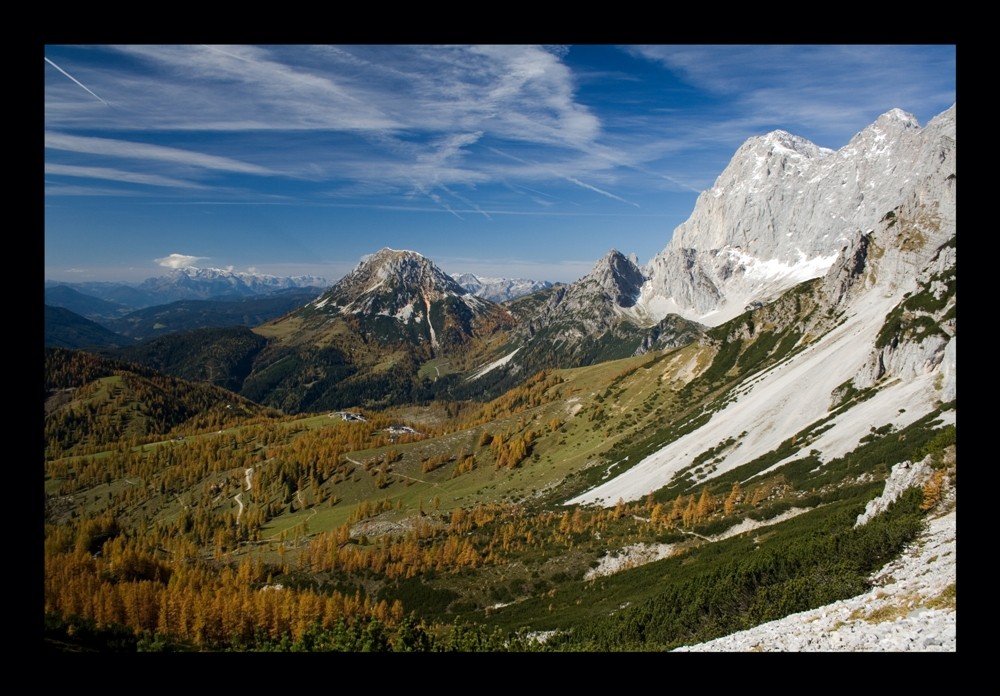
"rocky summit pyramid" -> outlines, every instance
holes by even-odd
[[[375,312],[398,311],[415,303],[453,297],[465,296],[467,292],[452,278],[419,253],[406,250],[396,250],[386,247],[361,259],[360,263],[313,304],[318,310],[327,306],[341,312]]]
[[[317,299],[300,311],[304,317],[330,316],[353,317],[362,335],[381,342],[409,341],[415,344],[425,344],[430,352],[429,357],[456,349],[466,344],[483,328],[491,329],[495,324],[509,324],[509,313],[489,301],[470,294],[450,276],[418,252],[392,249],[387,247],[362,259],[358,266]]]
[[[649,349],[651,331],[659,336],[651,322],[642,322],[636,318],[635,307],[646,279],[634,256],[630,257],[613,248],[596,263],[590,273],[570,285],[556,289],[519,328],[520,337],[530,343],[526,355],[533,351],[547,353],[564,365],[586,364],[597,360],[629,356]],[[681,320],[683,326],[670,333],[677,341],[663,343],[660,348],[688,343],[697,331],[698,325]]]

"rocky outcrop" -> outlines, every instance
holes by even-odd
[[[882,493],[879,497],[873,499],[868,502],[864,512],[859,515],[854,526],[858,528],[888,509],[891,503],[897,500],[903,492],[912,487],[921,487],[933,476],[933,470],[930,464],[930,456],[919,462],[915,463],[908,461],[902,462],[893,466]]]
[[[678,649],[685,652],[874,652],[955,652],[957,648],[957,615],[955,599],[957,572],[956,513],[953,508],[948,514],[930,519],[928,527],[900,557],[871,576],[873,588],[864,594],[815,609],[795,614],[711,641]]]

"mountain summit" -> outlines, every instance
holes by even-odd
[[[415,251],[395,250],[387,247],[362,259],[357,267],[302,311],[306,314],[333,314],[356,317],[363,334],[384,342],[407,340],[416,343],[426,342],[433,354],[465,344],[475,333],[474,324],[480,317],[507,314],[493,303],[471,295],[464,288],[425,257]]]
[[[705,375],[753,375],[715,404],[703,426],[655,450],[626,472],[568,501],[609,505],[642,497],[684,475],[700,483],[735,471],[785,447],[789,452],[770,465],[773,470],[808,453],[816,469],[867,441],[873,431],[898,431],[941,410],[941,423],[953,424],[956,392],[956,134],[954,106],[920,129],[913,118],[897,109],[882,116],[838,152],[791,155],[772,145],[761,155],[767,137],[747,143],[713,189],[702,195],[692,216],[652,265],[653,278],[644,286],[640,304],[660,297],[690,312],[698,310],[715,324],[700,345],[715,354]],[[698,467],[697,453],[722,451],[707,469]],[[771,292],[780,296],[743,311],[743,302],[766,299]]]
[[[370,312],[394,315],[408,307],[440,300],[450,297],[465,297],[468,293],[455,280],[441,270],[425,257],[415,251],[395,250],[387,247],[363,258],[355,268],[312,304],[318,309],[328,307],[344,313]]]

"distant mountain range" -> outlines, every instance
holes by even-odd
[[[232,326],[255,326],[279,317],[309,302],[331,284],[324,278],[315,276],[282,277],[217,269],[186,268],[174,271],[164,276],[150,278],[137,285],[118,283],[58,283],[47,280],[44,295],[46,306],[63,308],[108,330],[102,343],[99,334],[88,335],[86,344],[74,344],[73,330],[62,331],[61,322],[75,323],[79,320],[62,313],[50,313],[46,326],[51,334],[48,344],[64,347],[85,347],[122,345],[121,336],[131,337],[133,342],[201,328]],[[471,274],[462,274],[462,287],[471,295],[502,303],[553,285],[549,282],[520,279],[480,278]]]
[[[198,300],[252,297],[295,288],[314,288],[318,291],[330,285],[325,278],[314,276],[283,277],[222,269],[189,267],[174,270],[165,275],[146,279],[138,284],[99,282],[71,283],[46,281],[46,303],[63,306],[86,316],[91,312],[82,311],[81,299],[66,292],[67,288],[80,294],[122,306],[125,311],[119,311],[119,317],[128,311],[183,300]],[[107,317],[111,307],[100,307],[100,311]]]
[[[81,283],[77,284],[46,282],[44,297],[46,307],[67,310],[60,312],[46,311],[46,345],[73,348],[121,346],[174,333],[210,327],[254,326],[280,316],[316,297],[328,284],[325,279],[312,276],[286,278],[216,269],[189,268],[174,271],[162,277],[150,278],[136,286],[119,283]],[[104,331],[82,331],[83,321],[96,322]]]
[[[86,311],[114,305],[95,298],[89,298],[69,288],[60,287],[50,289],[72,299],[77,311],[46,304],[45,343],[49,345],[67,348],[99,348],[132,345],[140,341],[207,328],[238,327],[253,327],[281,316],[301,306],[316,296],[317,288],[292,288],[258,296],[229,298],[221,300],[183,300],[132,311],[120,316],[106,316],[95,313],[84,315]],[[83,325],[91,325],[91,330],[81,331]]]
[[[129,307],[119,302],[106,300],[92,294],[87,294],[69,285],[53,285],[45,288],[44,299],[46,305],[66,309],[94,321],[98,321],[117,318],[123,316],[132,310]]]

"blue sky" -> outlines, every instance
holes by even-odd
[[[675,227],[689,217],[699,192],[710,187],[746,138],[780,128],[836,150],[885,111],[898,106],[924,123],[957,101],[955,45],[553,46],[220,46],[189,45],[63,46],[45,46],[45,278],[66,281],[138,281],[184,264],[286,275],[317,274],[335,282],[364,256],[385,246],[418,251],[449,271],[571,282],[611,248],[635,254],[643,264],[667,244]]]

